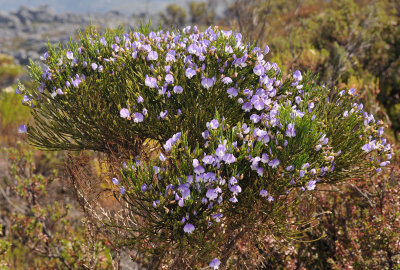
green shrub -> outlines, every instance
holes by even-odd
[[[274,235],[280,238],[296,238],[298,232],[311,225],[312,213],[298,212],[300,201],[310,201],[315,187],[321,183],[330,184],[350,178],[357,178],[366,172],[378,172],[390,162],[391,148],[383,137],[383,123],[364,111],[362,104],[357,103],[356,89],[333,91],[317,84],[315,76],[298,71],[284,77],[277,65],[267,61],[269,48],[262,49],[245,41],[239,33],[211,27],[201,33],[196,27],[187,27],[181,32],[152,32],[145,26],[137,32],[107,31],[103,37],[91,28],[81,35],[81,41],[64,48],[50,49],[44,58],[48,69],[43,71],[38,64],[32,64],[30,70],[37,87],[25,92],[27,105],[32,107],[33,122],[28,128],[28,138],[31,144],[47,149],[93,150],[117,157],[117,165],[111,166],[114,173],[115,196],[120,203],[121,210],[118,215],[110,213],[103,216],[93,210],[92,214],[115,235],[115,242],[150,257],[151,265],[167,265],[174,268],[207,264],[216,268],[218,264],[228,265],[239,251],[234,247],[242,239],[247,239],[254,248],[263,249],[265,235]]]

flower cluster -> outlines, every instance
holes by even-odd
[[[311,75],[296,71],[288,78],[284,79],[277,64],[267,61],[269,50],[268,46],[262,49],[244,41],[240,33],[210,27],[203,32],[196,28],[187,27],[181,32],[147,31],[128,33],[109,33],[101,37],[95,32],[82,40],[82,45],[65,50],[50,51],[42,58],[49,67],[43,72],[32,67],[33,73],[38,72],[37,90],[27,94],[24,103],[33,107],[38,125],[27,130],[33,143],[50,148],[76,149],[82,147],[106,152],[108,146],[120,143],[122,147],[130,148],[129,142],[138,137],[152,140],[158,147],[157,157],[125,163],[121,170],[121,179],[111,179],[133,212],[147,221],[138,230],[149,239],[163,239],[167,242],[181,244],[192,239],[201,239],[198,245],[207,246],[204,242],[216,242],[225,239],[212,237],[217,231],[226,231],[238,224],[246,224],[246,219],[239,214],[250,209],[265,214],[270,213],[291,193],[302,195],[312,192],[319,183],[330,183],[354,176],[366,169],[379,171],[391,161],[391,147],[383,137],[383,123],[375,120],[373,116],[363,111],[363,105],[357,102],[356,90],[352,89],[335,94],[324,87],[315,84]],[[218,268],[220,261],[214,258],[209,267]],[[151,228],[163,228],[163,235],[155,233]],[[51,128],[52,133],[40,132],[43,127]],[[65,115],[73,117],[70,122],[64,124]],[[88,131],[82,132],[82,123],[87,123]],[[152,213],[145,217],[140,216],[142,212]]]

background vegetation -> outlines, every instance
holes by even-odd
[[[183,7],[172,5],[160,15],[167,27],[181,27],[186,24],[196,24],[202,27],[215,24],[227,29],[235,28],[252,40],[257,40],[262,45],[268,44],[271,49],[272,59],[285,71],[297,69],[310,70],[320,74],[319,81],[330,87],[356,88],[370,111],[384,120],[391,129],[389,135],[392,144],[396,144],[400,126],[400,7],[399,1],[379,0],[341,0],[337,1],[307,0],[284,1],[238,0],[226,6],[224,18],[217,20],[213,10],[213,2],[195,2]],[[125,251],[112,246],[111,242],[85,219],[68,184],[68,175],[62,169],[66,159],[65,154],[46,153],[31,148],[21,141],[25,138],[17,133],[18,126],[29,120],[29,114],[25,107],[19,106],[21,97],[13,94],[14,86],[6,88],[15,77],[23,74],[25,68],[15,66],[8,57],[1,57],[0,62],[0,77],[4,86],[0,94],[0,201],[0,267],[15,269],[27,268],[38,269],[64,268],[69,269],[106,269],[123,265]],[[257,261],[260,269],[400,269],[400,191],[399,187],[400,173],[398,146],[389,168],[384,174],[373,177],[366,174],[363,181],[353,181],[334,187],[321,188],[315,199],[315,208],[319,222],[303,236],[311,242],[268,239],[268,252],[250,249],[245,240],[236,247],[241,252],[235,264],[244,269],[253,263],[246,263],[261,257],[262,261]],[[88,172],[94,175],[100,175],[102,171],[95,154],[88,153],[92,162]],[[103,184],[96,194],[108,198],[107,185]],[[147,265],[138,258],[137,263],[142,266]]]

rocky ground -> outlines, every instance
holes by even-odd
[[[136,16],[128,16],[116,11],[111,11],[104,14],[88,14],[66,13],[58,13],[46,6],[38,7],[20,7],[18,11],[5,12],[0,10],[0,53],[7,54],[13,56],[17,64],[25,65],[29,64],[29,59],[36,60],[46,51],[47,39],[51,45],[66,44],[76,35],[79,30],[83,29],[92,22],[99,30],[109,27],[114,28],[121,24],[128,28],[133,28],[139,24],[140,20],[147,21],[148,19],[143,13]]]

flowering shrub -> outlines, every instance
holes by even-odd
[[[108,218],[101,221],[111,231],[118,227],[117,241],[155,259],[159,265],[186,267],[202,264],[215,268],[228,265],[239,250],[237,244],[246,237],[255,248],[262,249],[265,235],[295,238],[297,229],[304,228],[312,219],[312,213],[303,212],[294,216],[299,202],[306,200],[320,183],[331,184],[350,177],[356,178],[367,172],[379,172],[389,163],[392,155],[390,146],[383,137],[383,123],[363,110],[363,105],[357,101],[357,91],[353,89],[336,92],[316,84],[314,76],[296,71],[289,76],[283,76],[276,64],[267,61],[269,48],[260,49],[254,44],[245,42],[240,33],[211,27],[202,32],[195,27],[185,27],[182,32],[159,31],[153,32],[144,26],[138,32],[124,33],[120,30],[106,32],[103,37],[91,28],[81,36],[80,44],[75,43],[66,48],[50,49],[42,58],[47,67],[44,72],[37,63],[29,68],[38,88],[24,91],[24,104],[32,107],[34,123],[27,128],[29,142],[42,148],[74,150],[89,149],[118,155],[121,166],[116,171],[112,182],[115,187],[115,196],[126,214],[124,220]]]

